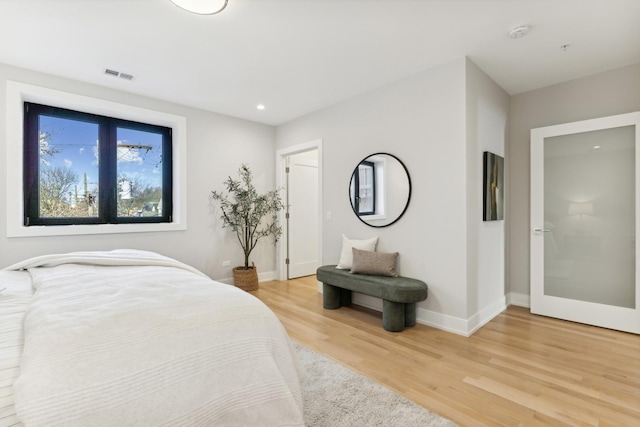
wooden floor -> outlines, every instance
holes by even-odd
[[[335,360],[410,399],[418,404],[463,426],[640,426],[640,336],[532,315],[525,308],[511,307],[471,336],[467,338],[419,324],[400,333],[385,332],[381,325],[381,313],[355,306],[326,311],[322,306],[322,296],[318,293],[315,275],[297,280],[261,283],[259,291],[251,292],[263,301],[278,315],[292,339]]]

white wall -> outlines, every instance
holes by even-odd
[[[274,188],[275,184],[273,158],[275,131],[273,127],[203,111],[153,99],[0,64],[0,117],[6,118],[6,80],[16,81],[183,116],[187,118],[187,159],[188,165],[187,230],[172,232],[50,237],[7,238],[5,217],[0,219],[0,268],[25,258],[47,253],[56,253],[77,250],[106,250],[125,247],[157,251],[188,263],[217,279],[231,278],[231,268],[243,263],[242,251],[234,236],[221,229],[209,199],[210,190],[223,189],[221,184],[228,175],[236,175],[237,168],[244,162],[249,164],[254,172],[258,189],[264,191]],[[0,164],[3,172],[0,176],[0,212],[6,212],[6,189],[4,172],[7,155],[6,120],[0,120]],[[273,272],[275,268],[274,251],[270,242],[266,242],[254,251],[252,258],[260,272]],[[221,266],[222,260],[231,260],[231,267]],[[15,204],[20,205],[21,201],[16,199]]]
[[[468,282],[467,312],[472,328],[476,328],[503,310],[506,306],[505,263],[505,224],[508,219],[497,221],[483,221],[483,152],[488,151],[504,157],[508,133],[508,117],[510,96],[472,62],[467,60],[466,88],[467,174],[468,181],[467,192],[467,218],[468,240],[467,250],[468,264],[467,278]]]
[[[323,218],[323,260],[325,264],[336,264],[340,255],[342,233],[353,239],[380,236],[378,251],[400,253],[398,269],[401,275],[425,280],[429,287],[429,298],[418,306],[418,321],[464,334],[468,333],[475,327],[467,320],[482,309],[480,305],[504,295],[503,265],[499,244],[491,243],[490,259],[480,258],[479,249],[473,249],[474,263],[468,264],[467,240],[471,237],[479,248],[486,236],[478,230],[482,223],[482,200],[475,194],[482,191],[482,149],[491,148],[501,155],[504,144],[508,97],[476,67],[467,67],[467,60],[462,58],[277,127],[277,147],[282,148],[321,138],[324,147]],[[405,214],[397,223],[385,228],[371,228],[359,221],[351,209],[348,192],[351,173],[360,160],[375,152],[390,152],[404,162],[411,176],[413,188],[411,202]],[[504,229],[501,221],[497,226],[488,226],[491,240],[499,240]],[[380,301],[358,295],[357,303],[379,308]],[[467,116],[472,113],[472,137],[467,138]],[[473,292],[473,305],[467,302],[469,287],[481,286]],[[479,261],[493,264],[488,270],[479,272]],[[467,104],[467,77],[471,86]],[[475,213],[466,213],[471,202]],[[327,220],[326,212],[331,212],[332,220]]]
[[[511,98],[508,155],[508,174],[509,198],[505,201],[509,223],[507,256],[508,280],[512,303],[526,306],[529,302],[530,284],[529,262],[530,258],[530,225],[529,221],[530,203],[530,130],[534,128],[625,113],[640,110],[640,63],[622,68],[516,95]]]

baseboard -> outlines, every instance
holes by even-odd
[[[421,324],[467,337],[471,335],[507,308],[507,300],[505,296],[484,308],[468,319],[460,318],[418,307],[416,313],[416,321]],[[365,295],[353,293],[353,303],[364,307],[382,312],[382,301],[383,300]]]
[[[507,308],[506,297],[502,297],[479,311],[468,319],[458,318],[429,310],[420,308],[417,309],[417,322],[429,326],[467,337],[471,335]]]
[[[258,281],[259,283],[276,280],[276,271],[268,271],[266,272],[259,272],[258,275]],[[230,278],[213,279],[219,282],[227,284],[232,285],[234,284],[234,280],[233,277],[228,277]]]
[[[508,303],[511,305],[514,305],[523,307],[530,308],[530,296],[526,294],[516,293],[512,292],[508,295],[509,299]]]
[[[467,326],[468,336],[470,336],[483,326],[505,310],[507,307],[507,297],[503,295],[502,297],[479,310],[476,314],[469,318],[467,322]]]
[[[276,280],[276,271],[268,271],[266,272],[259,272],[258,275],[258,279],[259,283],[264,282]]]
[[[467,330],[467,320],[437,312],[430,310],[424,309],[417,307],[417,323],[432,327],[467,337],[471,335]]]

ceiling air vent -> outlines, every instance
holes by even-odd
[[[107,75],[115,77],[119,77],[126,80],[131,81],[135,77],[131,74],[123,73],[116,70],[109,69],[105,69],[104,73]]]

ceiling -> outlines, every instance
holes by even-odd
[[[556,83],[640,62],[640,0],[232,0],[221,14],[205,16],[188,13],[167,0],[0,0],[0,62],[272,125],[277,125],[466,55],[511,95]],[[509,39],[509,29],[526,23],[532,29],[524,38]],[[132,81],[104,74],[106,68],[133,75]],[[267,106],[261,111],[256,109],[257,103]],[[565,52],[560,47],[569,44]]]

